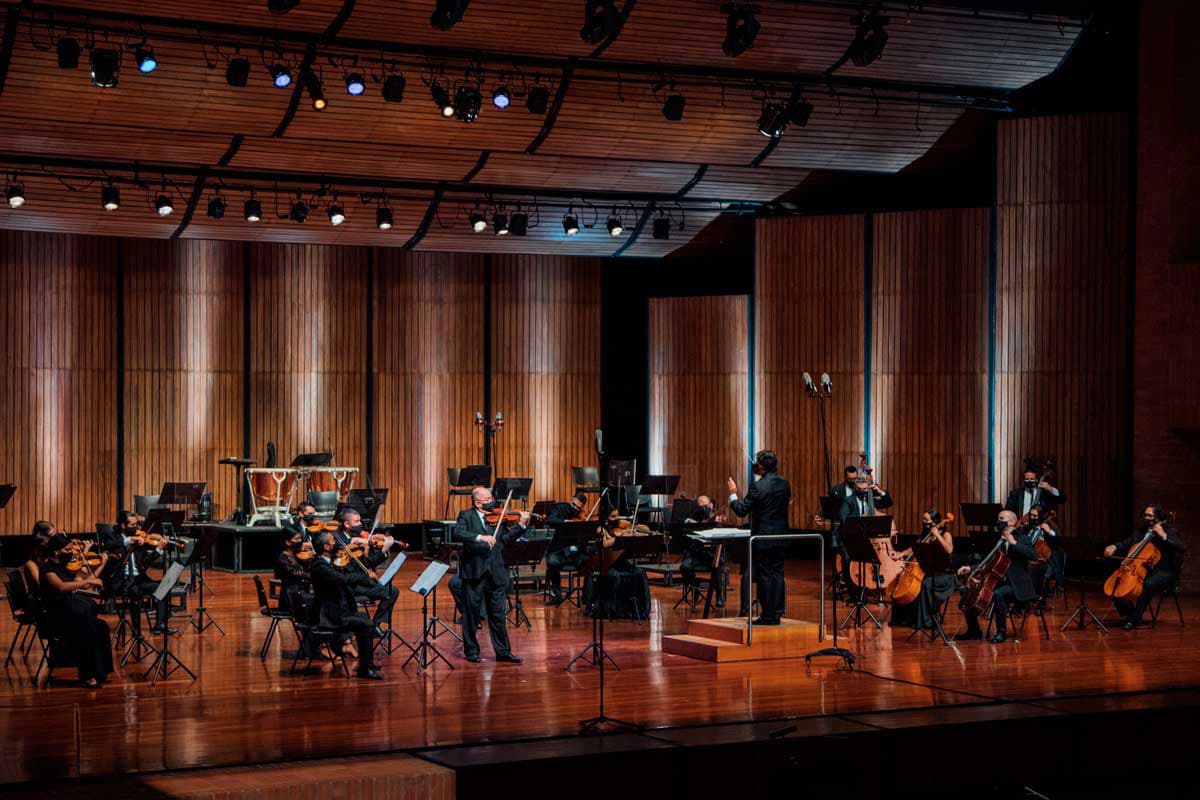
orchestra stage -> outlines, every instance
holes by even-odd
[[[195,682],[176,676],[151,688],[132,664],[101,690],[81,690],[67,668],[45,689],[30,686],[36,657],[7,666],[0,689],[0,728],[5,735],[0,777],[4,783],[104,775],[109,796],[208,796],[167,791],[165,782],[202,776],[281,784],[336,767],[336,776],[420,778],[422,789],[406,796],[455,796],[466,796],[467,788],[527,763],[610,755],[628,768],[646,766],[645,788],[680,786],[679,764],[653,772],[668,753],[772,760],[770,770],[807,769],[796,756],[769,749],[804,740],[803,752],[855,764],[859,746],[838,756],[836,743],[878,748],[880,735],[925,732],[942,754],[962,744],[957,729],[974,725],[972,737],[1007,736],[1021,724],[1026,743],[1056,736],[1055,770],[1095,753],[1084,742],[1118,735],[1108,727],[1065,722],[1082,714],[1147,719],[1188,712],[1200,702],[1200,628],[1181,624],[1169,599],[1156,629],[1059,631],[1068,614],[1061,603],[1048,617],[1051,637],[1043,641],[1032,617],[1019,641],[998,646],[976,643],[948,646],[920,637],[907,641],[910,630],[859,628],[841,639],[857,656],[857,670],[848,673],[837,658],[711,663],[662,652],[663,636],[684,632],[688,613],[674,608],[680,588],[653,585],[653,613],[647,623],[609,622],[604,643],[621,669],[605,671],[606,714],[644,726],[644,733],[595,738],[576,736],[580,721],[598,714],[599,672],[582,662],[568,673],[563,668],[590,639],[591,621],[571,605],[548,609],[537,596],[525,603],[533,630],[511,630],[514,651],[525,658],[524,665],[496,664],[486,643],[483,664],[466,663],[455,640],[444,633],[437,641],[455,668],[438,664],[423,674],[400,668],[407,650],[383,658],[383,682],[349,680],[326,665],[306,675],[288,675],[295,639],[285,623],[264,662],[257,655],[270,621],[259,614],[252,576],[212,572],[209,611],[227,633],[189,631],[175,642],[175,652],[200,678]],[[817,618],[816,565],[793,561],[789,566],[789,617],[810,620]],[[395,628],[411,640],[421,628],[420,598],[406,591],[396,609]],[[93,783],[46,784],[43,796],[70,796]],[[421,566],[414,560],[401,571],[396,585],[408,587]],[[841,773],[818,770],[802,779],[826,786]],[[277,763],[269,769],[154,773]],[[1196,619],[1197,601],[1184,597],[1183,612],[1188,623]],[[713,774],[718,784],[741,772],[722,767]],[[847,780],[862,781],[877,771],[857,769]],[[0,627],[6,644],[15,627],[8,618]],[[27,797],[32,787],[7,787]],[[1102,597],[1090,598],[1100,612]]]

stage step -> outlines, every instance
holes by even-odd
[[[662,644],[664,652],[714,662],[744,661],[800,657],[820,647],[817,623],[785,618],[779,626],[755,626],[753,644],[746,645],[746,617],[736,618],[688,620],[688,633],[663,637]]]

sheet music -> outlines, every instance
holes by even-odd
[[[383,586],[389,584],[401,567],[405,562],[408,557],[402,552],[397,554],[385,572],[379,577],[378,581],[379,585]]]
[[[745,539],[750,537],[751,531],[747,529],[724,527],[726,528],[713,528],[708,530],[688,534],[689,538],[706,542],[735,539]]]

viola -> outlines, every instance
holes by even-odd
[[[323,532],[332,532],[338,530],[339,526],[339,522],[332,520],[316,520],[312,525],[306,526],[305,530],[310,534],[317,534]]]
[[[906,605],[916,600],[919,596],[925,575],[924,571],[916,559],[915,554],[910,553],[903,562],[902,570],[891,587],[890,598],[895,605]],[[920,539],[920,543],[925,543],[931,541],[935,531],[942,530],[955,520],[953,513],[947,513],[942,522],[931,527],[930,531]]]
[[[1162,557],[1162,552],[1153,541],[1156,535],[1151,527],[1142,539],[1124,558],[1121,565],[1105,582],[1104,593],[1115,600],[1130,604],[1135,603],[1144,591],[1144,583],[1149,572],[1158,564]]]

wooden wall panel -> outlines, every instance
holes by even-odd
[[[748,429],[748,297],[739,295],[660,298],[649,300],[649,360],[650,378],[648,474],[680,474],[679,492],[693,498],[706,493],[719,504],[726,495],[725,480],[730,475],[741,477],[750,447]]]
[[[987,501],[989,213],[987,209],[956,209],[874,215],[872,270],[871,453],[878,480],[892,493],[896,504],[892,511],[901,530],[916,530],[922,512],[931,506],[957,513],[959,501]]]
[[[844,465],[855,462],[863,443],[864,219],[856,215],[762,220],[756,227],[755,315],[755,449],[770,448],[779,453],[781,474],[791,481],[795,499],[790,516],[792,526],[808,527],[818,507],[818,496],[826,492],[818,418],[818,402],[805,396],[802,372],[809,371],[816,380],[822,371],[830,373],[835,394],[827,406],[833,481],[839,480]]]
[[[527,256],[497,256],[493,258],[492,377],[493,410],[503,412],[507,424],[498,437],[499,476],[534,477],[531,500],[566,498],[573,488],[571,466],[595,464],[594,431],[600,425],[600,263],[596,260]]]
[[[448,467],[483,463],[482,438],[473,425],[473,412],[483,410],[484,275],[483,256],[418,253],[387,249],[379,253],[375,298],[375,425],[376,481],[390,488],[391,518],[402,522],[441,518],[444,510]],[[452,511],[466,505],[461,501]]]
[[[109,519],[114,511],[116,478],[116,337],[114,325],[117,285],[117,240],[34,233],[0,232],[0,351],[4,352],[0,383],[0,420],[5,440],[0,450],[0,483],[15,483],[19,489],[10,504],[0,512],[0,532],[27,535],[36,519],[47,518],[66,531],[92,530],[97,519]]]
[[[223,519],[235,505],[233,468],[217,465],[220,458],[241,455],[243,423],[243,244],[218,242],[129,240],[124,243],[126,280],[124,298],[127,321],[125,344],[125,385],[126,477],[121,505],[132,508],[134,494],[156,494],[164,481],[206,481],[214,497],[214,514]]]
[[[1105,539],[1128,527],[1126,472],[1130,461],[1127,413],[1129,311],[1127,242],[1129,182],[1127,120],[1123,115],[1066,115],[1003,121],[999,127],[997,235],[997,404],[996,489],[999,497],[1016,483],[1025,456],[1056,456],[1060,482],[1070,498],[1061,516],[1067,534]]]
[[[268,440],[276,443],[280,464],[287,464],[299,452],[332,450],[335,464],[365,469],[367,287],[370,253],[365,249],[311,245],[251,245],[249,250],[251,331],[251,456],[262,464]]]

